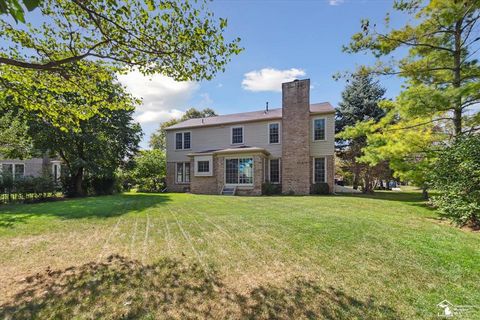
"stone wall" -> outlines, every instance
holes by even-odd
[[[283,110],[282,131],[282,189],[284,193],[305,194],[310,193],[310,143],[310,101],[309,97],[310,83],[309,79],[305,79],[282,84],[282,106]]]

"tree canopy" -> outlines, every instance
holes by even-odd
[[[363,135],[367,137],[368,145],[363,150],[363,161],[374,164],[387,159],[397,175],[405,179],[411,179],[423,185],[429,169],[442,142],[459,136],[472,134],[480,130],[480,118],[479,111],[471,108],[480,102],[480,66],[478,58],[480,47],[479,27],[480,13],[480,2],[473,0],[452,1],[448,0],[420,1],[416,0],[403,0],[394,2],[394,9],[413,18],[400,28],[390,28],[390,16],[386,16],[386,32],[380,32],[375,24],[366,19],[362,21],[362,31],[352,36],[350,44],[343,49],[348,53],[370,52],[378,59],[374,66],[364,67],[364,71],[382,75],[397,75],[405,79],[401,94],[393,101],[385,101],[381,103],[387,114],[380,122],[368,121],[357,124],[355,128],[347,128],[348,136]]]

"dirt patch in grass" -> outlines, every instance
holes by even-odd
[[[53,318],[57,319],[86,318],[118,319],[157,318],[181,319],[216,318],[285,319],[315,318],[334,319],[398,319],[402,317],[391,307],[377,304],[373,298],[364,300],[353,297],[333,287],[322,287],[318,283],[302,278],[291,278],[282,284],[256,286],[247,292],[239,292],[226,285],[212,265],[207,275],[202,267],[182,261],[165,259],[146,266],[135,260],[130,260],[121,256],[111,256],[99,263],[90,263],[77,267],[72,267],[62,270],[50,270],[27,277],[23,282],[23,289],[17,292],[4,304],[0,306],[0,319],[31,319]]]

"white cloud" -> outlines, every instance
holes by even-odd
[[[293,68],[285,70],[281,70],[270,68],[265,68],[260,70],[255,70],[244,74],[244,78],[242,82],[242,86],[245,90],[257,92],[262,91],[274,91],[281,92],[281,84],[285,82],[289,82],[294,80],[298,77],[306,75],[305,70]]]
[[[126,87],[128,91],[136,97],[142,98],[142,104],[136,109],[135,119],[141,123],[162,122],[175,117],[179,117],[184,113],[180,110],[185,110],[192,95],[199,87],[198,83],[190,81],[182,82],[178,82],[169,77],[161,75],[144,76],[139,71],[133,71],[123,75],[118,75],[119,81]]]
[[[344,3],[344,0],[329,0],[329,5],[334,6],[340,5],[340,4]]]

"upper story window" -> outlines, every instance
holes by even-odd
[[[175,134],[175,148],[176,150],[189,149],[191,148],[191,132],[179,132]]]
[[[313,140],[316,141],[324,141],[326,136],[325,135],[325,124],[326,122],[324,118],[317,118],[313,120]]]
[[[269,127],[269,143],[272,144],[276,144],[280,142],[280,124],[278,123],[270,123],[268,127]]]
[[[244,142],[243,131],[243,127],[232,127],[231,132],[231,144],[243,144]]]

